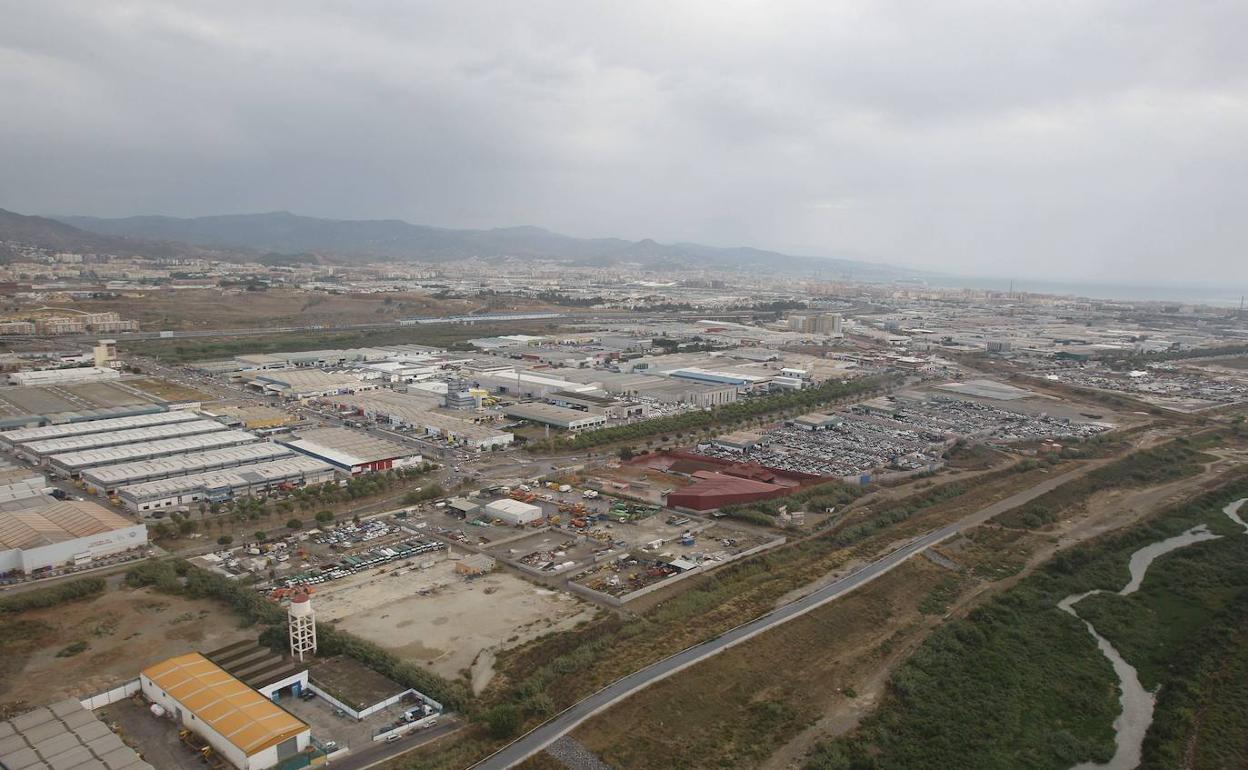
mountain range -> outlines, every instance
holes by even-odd
[[[78,216],[33,217],[0,210],[0,241],[11,240],[60,249],[161,256],[178,253],[180,244],[197,252],[246,255],[311,255],[327,261],[378,261],[437,262],[468,258],[539,258],[586,266],[631,264],[644,268],[723,269],[759,269],[829,279],[883,280],[915,277],[918,273],[907,269],[856,260],[796,256],[746,247],[714,247],[690,243],[662,244],[652,240],[631,241],[617,238],[576,238],[529,226],[488,229],[453,229],[411,224],[400,220],[340,220],[309,217],[283,212],[179,218],[160,216],[139,216],[115,219]]]

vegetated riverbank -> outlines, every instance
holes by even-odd
[[[1081,504],[1096,492],[1109,489],[1152,485],[1200,473],[1202,464],[1216,459],[1199,450],[1215,439],[1206,436],[1196,440],[1184,437],[1172,440],[1158,446],[1132,453],[1011,511],[998,518],[998,522],[1004,526],[1038,529],[1054,521],[1072,506]]]
[[[1097,589],[1113,589],[1128,584],[1130,556],[1142,547],[1204,524],[1221,537],[1166,555],[1153,564],[1140,590],[1128,597],[1099,594],[1082,601],[1079,612],[1137,669],[1146,689],[1160,685],[1155,720],[1145,739],[1143,767],[1183,767],[1160,757],[1205,756],[1222,758],[1248,744],[1248,720],[1241,708],[1247,697],[1228,685],[1226,671],[1207,656],[1191,654],[1196,640],[1216,640],[1233,666],[1248,663],[1248,634],[1242,610],[1248,600],[1248,574],[1241,567],[1248,558],[1248,537],[1222,510],[1227,503],[1248,494],[1248,472],[1242,472],[1216,490],[1168,509],[1151,520],[1067,551],[996,599],[934,633],[893,676],[885,703],[852,734],[820,745],[809,759],[810,770],[892,770],[1022,768],[1065,770],[1082,761],[1107,762],[1115,752],[1113,723],[1120,713],[1118,678],[1081,621],[1056,607],[1064,597]],[[1218,694],[1202,722],[1190,707],[1202,693]],[[1245,766],[1240,756],[1236,762],[1192,765],[1201,768]]]

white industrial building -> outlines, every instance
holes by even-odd
[[[114,369],[97,367],[78,367],[58,369],[34,370],[14,372],[8,375],[9,384],[19,386],[58,385],[73,383],[106,381],[120,379],[120,372]]]
[[[198,419],[192,421],[112,432],[19,443],[14,448],[18,455],[33,463],[40,463],[52,455],[130,444],[143,444],[164,439],[223,431],[227,430],[226,426],[214,420]]]
[[[255,434],[239,430],[224,430],[216,432],[131,444],[52,455],[48,457],[48,466],[53,473],[65,477],[77,477],[87,469],[105,466],[244,445],[260,441]]]
[[[544,518],[541,507],[508,498],[488,502],[484,507],[487,516],[498,519],[509,525],[526,525]]]
[[[95,494],[111,495],[120,487],[163,479],[237,467],[251,464],[274,461],[295,455],[290,449],[273,443],[261,442],[204,452],[192,453],[93,468],[82,472],[80,477],[87,490]]]
[[[377,383],[363,380],[351,374],[336,372],[328,372],[312,369],[295,369],[268,371],[254,374],[248,378],[249,386],[265,393],[279,396],[287,400],[300,400],[338,394],[346,394],[374,390],[379,387]]]
[[[147,536],[145,525],[135,523],[93,502],[63,501],[45,507],[16,511],[0,512],[0,574],[21,571],[28,574],[47,568],[88,563],[92,560],[146,546]]]
[[[571,431],[591,430],[604,427],[608,421],[606,415],[597,411],[584,411],[562,407],[544,403],[524,403],[506,407],[502,410],[506,416]]]
[[[529,371],[511,369],[506,371],[465,373],[464,377],[484,388],[521,398],[540,398],[556,391],[576,392],[593,390],[594,386],[575,382],[546,374],[539,374]]]
[[[105,419],[49,425],[39,427],[18,429],[0,433],[0,443],[10,446],[29,442],[63,438],[73,436],[96,434],[169,424],[188,422],[199,418],[193,411],[167,411]]]
[[[235,497],[252,496],[275,490],[283,490],[330,481],[335,478],[335,468],[325,463],[305,456],[295,456],[276,461],[243,466],[212,472],[169,478],[121,487],[115,492],[121,504],[131,511],[144,512],[190,505],[202,500],[208,502],[224,502]]]
[[[277,439],[278,443],[300,453],[330,464],[351,475],[415,466],[423,462],[422,456],[413,448],[360,431],[343,428],[321,428],[302,432],[292,437]]]
[[[24,506],[14,504],[20,501],[43,496],[48,489],[47,479],[43,474],[29,469],[17,466],[0,459],[0,506],[16,509]]]
[[[514,441],[514,435],[477,422],[470,413],[439,409],[439,399],[411,392],[403,394],[389,391],[381,391],[373,393],[331,397],[324,400],[342,411],[351,411],[367,418],[385,422],[394,428],[420,431],[427,435],[439,437],[450,443],[484,450],[506,447]]]
[[[182,726],[203,738],[216,753],[241,770],[265,770],[291,759],[310,748],[310,727],[197,652],[162,661],[140,673],[140,686],[147,699],[160,706]]]

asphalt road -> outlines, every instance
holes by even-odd
[[[330,761],[325,766],[343,770],[363,770],[376,767],[388,762],[403,754],[460,729],[463,725],[457,718],[441,717],[437,726],[412,732],[396,741],[387,743],[383,741],[376,742],[357,750],[353,750],[343,758]]]
[[[686,649],[623,678],[594,693],[473,766],[471,770],[503,770],[517,765],[571,731],[582,722],[642,689],[729,648],[813,610],[862,586],[930,547],[967,529],[982,524],[993,517],[1027,502],[1101,465],[1100,461],[1049,479],[975,512],[951,524],[928,533],[852,573],[809,594],[707,641]]]

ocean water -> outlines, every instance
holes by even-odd
[[[1243,296],[1248,294],[1248,286],[1226,285],[1219,286],[1177,283],[1168,285],[1156,285],[1100,282],[1069,282],[1013,279],[1013,291],[1020,292],[1073,296],[1109,300],[1157,301],[1190,304],[1201,304],[1224,307],[1238,307]],[[931,277],[926,280],[927,285],[949,288],[962,288],[999,291],[1004,292],[1010,290],[1011,280],[1007,278],[949,277]]]

